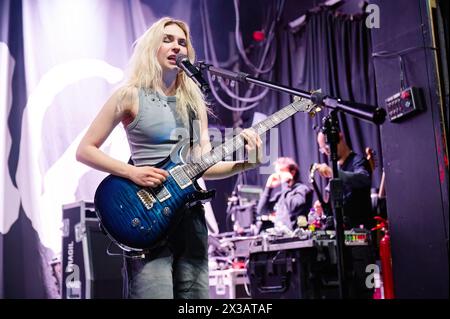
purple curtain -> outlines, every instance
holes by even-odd
[[[281,23],[277,32],[278,57],[273,81],[308,91],[320,89],[324,93],[347,100],[373,105],[377,103],[375,80],[373,67],[370,30],[365,27],[365,16],[337,14],[324,8],[308,13],[305,25],[297,31],[291,32],[286,25],[286,21]],[[306,114],[298,113],[279,126],[279,155],[292,157],[299,162],[302,182],[308,183],[309,168],[312,163],[326,162],[327,158],[319,153],[316,141],[316,127],[320,127],[322,118],[329,112],[326,108],[313,119]],[[365,148],[370,147],[374,149],[377,155],[377,163],[381,165],[381,151],[378,127],[372,124],[341,113],[339,117],[342,131],[350,147],[357,153],[364,154]],[[291,102],[290,97],[285,94],[272,93],[256,111],[271,114],[283,106]],[[249,172],[247,177],[250,184],[255,183],[263,185],[267,176]],[[379,166],[374,172],[373,181],[374,187],[378,187],[381,177],[381,170]],[[252,117],[252,111],[244,115],[249,121]],[[325,181],[315,177],[323,188]]]

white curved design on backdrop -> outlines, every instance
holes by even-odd
[[[30,95],[22,120],[22,134],[18,167],[16,177],[22,203],[25,212],[32,222],[33,227],[37,232],[43,245],[51,249],[56,253],[61,252],[61,231],[62,205],[75,201],[75,192],[78,186],[78,181],[90,168],[76,161],[75,156],[76,148],[86,129],[82,131],[61,156],[46,172],[42,172],[39,162],[39,154],[43,151],[42,138],[42,129],[44,116],[57,94],[64,90],[68,86],[83,79],[95,77],[102,78],[113,84],[119,82],[123,76],[122,70],[114,67],[101,60],[91,59],[77,60],[55,66],[42,77],[35,89]],[[127,147],[123,129],[117,128],[105,143],[106,149],[113,139]],[[122,157],[129,155],[129,151],[119,147]],[[121,143],[125,139],[125,143]]]
[[[8,166],[8,158],[10,153],[11,143],[11,136],[7,125],[8,118],[12,105],[12,78],[15,62],[9,51],[8,47],[5,43],[0,42],[0,125],[0,130],[4,130],[0,135],[0,169],[2,170],[0,173],[0,234],[6,234],[18,217],[20,204],[19,192],[12,182]]]

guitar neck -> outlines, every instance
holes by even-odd
[[[233,138],[229,140],[207,153],[202,155],[200,159],[197,163],[189,163],[185,168],[187,175],[192,179],[201,175],[209,168],[233,153],[243,147],[245,142],[242,134],[238,134]],[[309,100],[298,100],[286,106],[262,121],[252,126],[252,129],[260,136],[272,128],[276,126],[299,111],[310,111],[310,106],[312,105]],[[309,107],[306,107],[307,103]]]

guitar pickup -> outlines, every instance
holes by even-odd
[[[168,171],[181,189],[184,189],[193,183],[181,166],[177,166]]]
[[[170,198],[171,196],[171,195],[165,186],[161,186],[154,189],[153,190],[156,195],[156,198],[160,201],[158,202],[162,202]]]

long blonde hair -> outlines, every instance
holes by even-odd
[[[168,25],[175,24],[181,28],[184,32],[186,37],[186,45],[188,58],[193,63],[195,60],[195,51],[192,45],[189,27],[185,22],[168,17],[164,17],[157,21],[140,37],[134,42],[134,50],[129,65],[129,74],[125,84],[122,96],[127,96],[131,89],[139,88],[161,92],[163,82],[162,77],[162,69],[157,59],[157,52],[163,40],[164,34],[164,28]],[[204,101],[204,97],[200,89],[193,81],[188,78],[184,72],[180,71],[177,76],[177,87],[176,91],[177,105],[176,110],[185,125],[188,123],[188,111],[190,106],[198,119],[200,112],[208,111]]]

